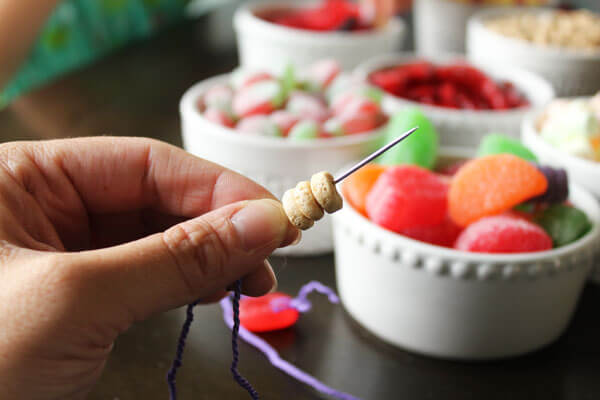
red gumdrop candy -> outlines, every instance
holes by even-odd
[[[399,233],[410,238],[435,245],[447,247],[452,247],[460,234],[462,229],[447,216],[442,222],[443,223],[434,226],[416,227],[408,228],[400,231]]]
[[[240,302],[240,323],[246,329],[252,332],[266,332],[284,329],[289,327],[295,324],[299,317],[299,312],[294,308],[285,306],[292,298],[284,293],[276,292],[255,298],[251,297],[243,298]]]
[[[435,174],[425,169],[415,166],[407,165],[388,168],[377,180],[367,196],[366,205],[367,214],[373,222],[387,229],[397,232],[417,227],[435,226],[442,223],[447,213],[447,199],[448,185]]]
[[[548,250],[552,248],[552,239],[541,227],[522,218],[509,215],[497,215],[499,216],[486,217],[468,226],[461,234],[456,241],[454,248],[464,251],[490,253],[514,253],[535,252]]]

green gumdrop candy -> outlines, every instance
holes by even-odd
[[[591,223],[585,213],[574,207],[558,204],[550,207],[545,210],[536,218],[536,222],[549,234],[553,241],[554,246],[558,247],[566,245],[575,241],[587,233],[591,228]]]
[[[536,162],[537,158],[533,153],[518,140],[501,134],[487,134],[481,141],[478,149],[477,156],[481,157],[483,156],[499,154],[511,154],[532,162]]]
[[[286,97],[295,89],[297,85],[296,72],[294,67],[292,64],[288,64],[285,68],[279,80],[281,84],[283,92]]]
[[[399,144],[382,155],[376,162],[385,165],[390,165],[411,164],[420,166],[431,170],[436,164],[439,142],[439,138],[435,128],[430,120],[417,108],[407,108],[393,115],[386,129],[384,140],[386,144],[395,139],[403,133],[417,126],[420,128]]]
[[[293,140],[300,141],[314,139],[318,137],[319,127],[317,123],[311,120],[304,120],[296,123],[289,133],[288,137]]]

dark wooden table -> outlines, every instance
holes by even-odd
[[[590,285],[585,291],[575,318],[565,335],[549,348],[532,355],[508,361],[489,363],[458,363],[429,359],[391,348],[367,335],[345,314],[341,306],[330,305],[323,297],[315,296],[315,309],[303,317],[294,329],[265,336],[285,358],[331,385],[366,399],[448,400],[453,399],[595,400],[600,398],[600,287]],[[21,99],[9,109],[0,113],[0,137],[4,140],[51,138],[105,134],[149,136],[180,144],[178,101],[184,90],[196,81],[231,69],[237,63],[232,49],[217,51],[208,43],[204,23],[190,23],[173,29],[148,42],[137,44]],[[93,400],[167,399],[165,378],[184,316],[183,310],[176,310],[153,318],[132,328],[118,340],[112,357],[100,382],[89,397]],[[231,357],[230,334],[223,323],[218,305],[198,308],[178,382],[181,399],[246,399],[245,394],[233,383],[228,369]],[[246,345],[241,345],[241,370],[256,387],[264,399],[317,399],[321,397],[271,367],[262,355]],[[278,273],[281,290],[294,294],[302,284],[315,279],[331,286],[335,284],[332,256],[305,259],[275,258],[273,263]]]

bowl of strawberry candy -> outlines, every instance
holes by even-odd
[[[253,3],[241,6],[234,16],[234,27],[237,34],[238,48],[241,65],[246,68],[267,69],[278,72],[289,63],[303,66],[325,58],[336,58],[346,70],[353,68],[365,59],[380,54],[400,50],[405,34],[405,24],[398,18],[380,21],[370,9],[365,8],[366,2],[358,3],[346,0],[320,0],[318,1],[276,1]]]
[[[499,130],[508,135],[518,137],[522,119],[528,111],[542,107],[554,97],[554,92],[550,84],[540,77],[524,70],[505,68],[484,67],[467,63],[457,55],[441,55],[424,59],[408,54],[384,55],[367,61],[356,69],[356,77],[364,80],[386,92],[383,105],[386,112],[393,113],[408,106],[419,106],[433,122],[439,131],[443,145],[472,147],[486,133]]]
[[[232,169],[260,183],[280,199],[284,192],[315,172],[323,170],[335,171],[344,165],[365,155],[375,147],[381,138],[380,128],[388,121],[380,108],[381,92],[361,83],[354,83],[350,77],[343,75],[336,61],[325,60],[305,68],[288,67],[279,77],[263,71],[240,70],[200,82],[188,90],[181,99],[182,136],[185,149],[194,154]],[[324,253],[332,250],[332,245],[329,219],[305,234],[302,243],[282,252],[295,255]]]
[[[340,188],[347,206],[333,216],[337,285],[343,305],[356,321],[377,337],[393,345],[422,354],[449,359],[482,360],[516,356],[537,350],[555,341],[567,327],[593,264],[594,254],[600,235],[600,208],[593,196],[583,189],[568,182],[565,171],[540,164],[532,152],[515,139],[499,134],[485,136],[476,153],[469,149],[453,148],[437,149],[434,126],[418,109],[408,109],[391,117],[387,134],[391,139],[408,126],[419,125],[419,130],[394,149],[344,182]]]

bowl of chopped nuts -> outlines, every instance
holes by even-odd
[[[467,53],[470,60],[479,63],[499,66],[508,65],[529,70],[547,79],[553,86],[559,96],[575,96],[590,95],[600,90],[600,15],[586,10],[566,11],[559,11],[541,8],[531,8],[509,7],[511,8],[485,10],[474,15],[469,21],[467,33]]]

